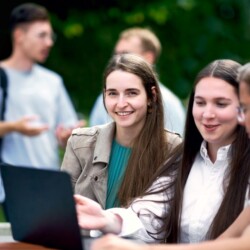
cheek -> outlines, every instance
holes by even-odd
[[[140,110],[144,113],[146,113],[148,108],[147,104],[147,100],[145,99],[138,99],[138,101],[137,99],[135,103],[134,101],[133,107],[138,110]]]
[[[246,115],[245,123],[244,124],[247,130],[250,131],[250,115]]]
[[[192,110],[192,114],[195,121],[198,120],[200,120],[202,115],[202,110],[194,105]]]
[[[222,112],[218,113],[217,118],[218,116],[218,120],[220,120],[222,122],[228,122],[237,123],[237,112],[234,110],[231,109],[226,112]]]
[[[104,105],[105,104],[104,106],[106,107],[107,111],[111,110],[114,106],[114,101],[113,101],[109,99],[105,99]]]

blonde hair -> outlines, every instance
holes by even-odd
[[[140,39],[143,51],[152,51],[155,56],[155,61],[157,60],[160,55],[162,47],[160,42],[156,35],[149,29],[145,28],[135,27],[134,28],[130,28],[125,30],[120,34],[119,39],[127,39],[131,37],[137,37]]]

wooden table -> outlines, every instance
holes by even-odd
[[[4,242],[6,243],[2,242],[4,243],[0,243],[0,249],[3,250],[52,250],[52,248],[48,248],[41,246],[32,244],[17,242]]]
[[[11,249],[18,250],[41,250],[52,250],[52,248],[48,248],[43,246],[26,243],[15,241],[12,236],[11,229],[11,227],[9,223],[0,223],[0,250],[13,250]]]

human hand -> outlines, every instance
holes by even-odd
[[[84,197],[80,195],[74,195],[74,197],[76,204],[76,209],[79,226],[84,229],[91,230],[101,230],[102,232],[119,233],[121,229],[121,220],[119,216],[112,213],[108,211],[103,210],[100,205],[96,202],[88,198]]]
[[[46,124],[42,124],[38,122],[37,123],[38,117],[36,116],[25,116],[23,118],[12,123],[13,129],[13,131],[29,136],[36,136],[42,133],[43,132],[48,130],[49,126]]]
[[[122,239],[114,235],[109,234],[94,241],[93,242],[91,246],[91,250],[142,250],[140,249],[147,250],[146,245],[140,245],[128,240]]]
[[[72,127],[65,127],[62,125],[58,125],[55,132],[59,145],[63,148],[65,148],[67,143],[67,141],[71,134],[73,129],[80,127],[82,127],[86,125],[86,121],[84,120],[80,120]]]

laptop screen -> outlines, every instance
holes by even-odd
[[[82,249],[81,236],[77,220],[70,177],[67,173],[59,171],[18,166],[12,166],[4,164],[0,164],[1,172],[6,196],[5,201],[7,215],[12,227],[13,238],[18,241],[22,241],[42,245],[49,247],[64,249]]]

